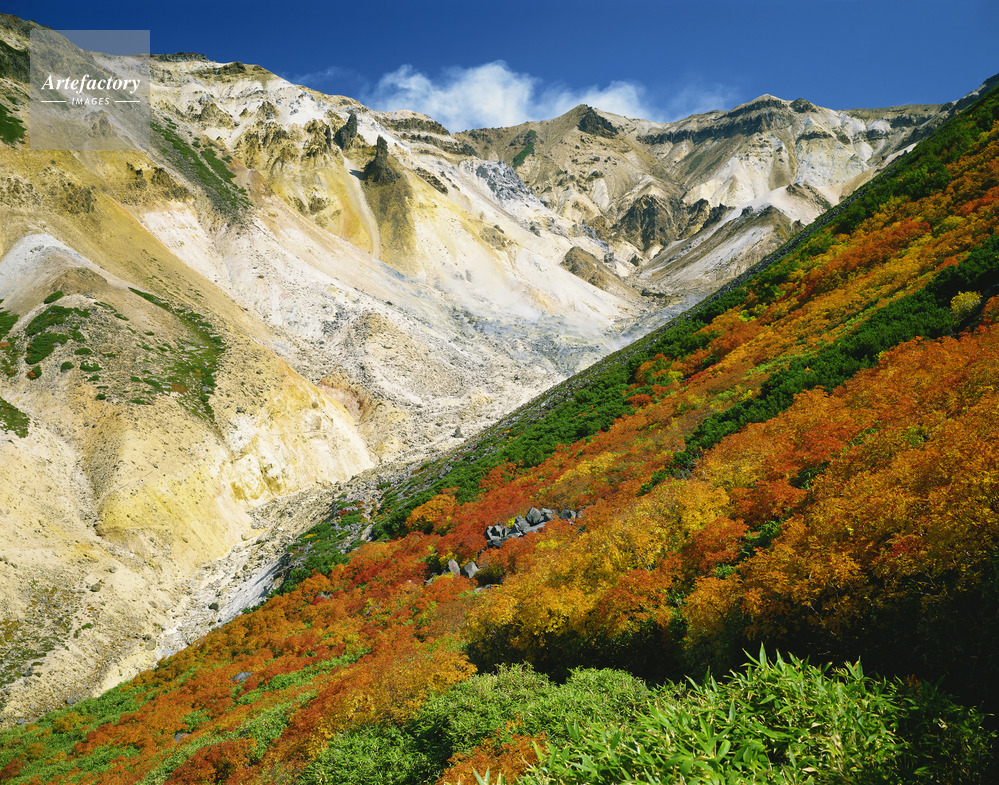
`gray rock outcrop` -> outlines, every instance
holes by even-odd
[[[341,150],[347,150],[357,135],[358,126],[356,114],[352,111],[348,116],[347,121],[335,133],[334,140]]]

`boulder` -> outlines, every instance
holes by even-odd
[[[543,521],[544,519],[541,512],[538,508],[532,507],[528,512],[526,516],[527,522],[533,526]]]
[[[450,559],[447,564],[447,568],[450,573],[454,575],[460,574],[461,569],[458,563],[454,559]]]
[[[471,579],[479,570],[479,569],[474,561],[469,561],[462,569],[462,573],[467,577]]]
[[[487,528],[485,534],[486,538],[491,540],[496,539],[502,539],[509,535],[509,531],[504,525],[497,524]]]

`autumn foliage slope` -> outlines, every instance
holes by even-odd
[[[543,781],[621,781],[644,770],[694,783],[712,760],[736,782],[781,770],[812,781],[852,781],[859,765],[871,781],[975,781],[988,741],[976,718],[942,699],[928,680],[992,712],[999,706],[999,551],[999,97],[993,92],[956,117],[783,255],[687,316],[568,386],[384,500],[379,529],[392,538],[355,550],[347,563],[289,584],[285,592],[104,697],[67,708],[1,737],[0,782],[156,783],[385,782],[474,781],[473,770]],[[486,550],[483,531],[532,507],[583,510],[579,521],[551,521],[542,532]],[[843,666],[836,677],[793,659],[756,661],[737,679],[690,688],[647,686],[742,667],[760,646]],[[845,706],[862,706],[883,725],[848,730],[857,758],[823,745]],[[791,728],[755,730],[730,705],[750,706],[762,690],[787,702],[758,716],[795,716]],[[619,765],[648,739],[671,737],[675,752]],[[728,728],[705,737],[705,752],[687,753],[678,728],[689,720],[691,728]],[[476,579],[437,574],[451,558],[480,566]],[[795,693],[831,710],[828,716],[792,713]],[[860,658],[868,672],[903,681],[872,682],[850,663]],[[921,743],[950,762],[920,758]]]

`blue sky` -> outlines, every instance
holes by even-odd
[[[453,130],[552,117],[582,102],[627,115],[665,121],[713,108],[726,109],[765,93],[839,109],[911,103],[939,103],[956,99],[999,70],[999,3],[994,0],[716,0],[704,1],[582,0],[557,2],[420,0],[408,2],[329,1],[318,4],[247,1],[236,4],[185,0],[70,2],[5,2],[3,10],[57,29],[149,29],[153,52],[198,51],[215,60],[257,63],[288,79],[326,92],[348,95],[380,109],[410,108],[427,112]]]

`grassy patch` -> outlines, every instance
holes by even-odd
[[[215,206],[226,213],[237,214],[250,205],[246,192],[234,184],[234,176],[223,161],[218,158],[212,149],[206,146],[195,148],[187,144],[174,130],[153,123],[152,128],[162,137],[163,143],[162,148],[182,171],[201,184]]]
[[[28,432],[29,417],[4,399],[0,397],[0,430],[11,432],[22,438],[26,437]]]
[[[85,337],[77,325],[80,321],[90,316],[90,309],[68,308],[56,305],[51,305],[42,312],[34,317],[25,329],[25,333],[30,339],[25,352],[25,361],[30,365],[36,365],[51,355],[57,346],[63,345],[70,341],[83,342]],[[69,334],[49,331],[54,327],[67,324],[71,327]],[[45,299],[44,303],[51,303],[63,296],[61,292],[56,292]]]
[[[10,377],[16,375],[17,365],[17,347],[15,341],[8,339],[9,333],[18,320],[20,316],[0,308],[0,374]]]
[[[24,126],[18,118],[12,114],[0,103],[0,140],[9,145],[22,142],[25,138],[25,130]]]
[[[526,146],[513,158],[511,163],[512,167],[516,168],[523,164],[527,157],[535,153],[535,143],[537,136],[536,132],[532,129],[526,133]]]
[[[57,346],[65,344],[70,340],[70,336],[62,333],[42,333],[29,343],[26,351],[25,358],[26,362],[30,365],[36,364],[47,358],[54,350]]]
[[[140,385],[141,394],[177,394],[182,405],[194,414],[212,420],[214,416],[209,400],[216,387],[216,376],[221,358],[226,348],[224,341],[205,318],[193,310],[172,304],[153,294],[135,289],[130,289],[134,293],[171,314],[181,322],[188,331],[189,339],[180,342],[175,346],[157,347],[146,347],[146,354],[150,355],[157,372],[153,374],[137,375],[132,377],[133,384]]]
[[[597,784],[636,781],[703,783],[810,782],[976,782],[989,761],[990,733],[981,730],[982,717],[974,711],[960,708],[927,684],[913,687],[866,678],[859,663],[836,669],[812,666],[796,658],[768,660],[763,652],[746,670],[720,682],[712,678],[688,687],[663,690],[627,723],[615,726],[585,721],[567,727],[567,738],[553,740],[547,756],[523,780],[529,784],[574,783]]]

